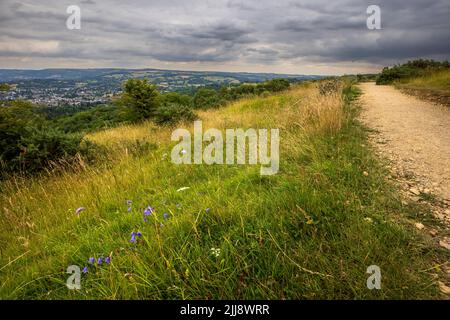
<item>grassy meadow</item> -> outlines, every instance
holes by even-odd
[[[335,93],[322,95],[316,83],[305,83],[281,93],[238,100],[224,107],[198,112],[204,128],[280,128],[280,171],[274,176],[259,176],[260,165],[174,165],[170,160],[172,127],[156,125],[150,122],[119,127],[89,134],[84,138],[104,147],[103,161],[88,165],[81,159],[73,169],[32,177],[13,177],[0,183],[0,299],[374,299],[441,298],[433,273],[435,264],[445,258],[445,252],[418,234],[407,220],[413,207],[402,205],[396,189],[387,179],[387,171],[371,151],[366,140],[366,131],[356,119],[359,107],[351,100],[358,95],[357,88],[342,84]],[[88,270],[82,275],[80,290],[68,290],[66,268],[72,264]],[[381,290],[368,290],[366,268],[371,265],[379,265],[382,275]],[[96,259],[109,257],[109,263],[88,263],[90,257]],[[150,215],[143,216],[148,205],[155,209]],[[192,122],[177,125],[192,130]]]

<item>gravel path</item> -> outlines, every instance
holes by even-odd
[[[448,107],[436,105],[402,93],[391,86],[378,86],[373,83],[364,83],[359,86],[363,92],[361,99],[363,110],[361,119],[369,127],[377,131],[372,138],[387,157],[393,160],[393,167],[407,176],[414,176],[415,185],[410,186],[411,193],[419,195],[421,191],[436,195],[447,203],[450,201],[450,111]]]

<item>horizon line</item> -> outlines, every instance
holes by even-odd
[[[130,71],[139,70],[146,70],[167,71],[190,72],[199,73],[203,72],[216,73],[235,73],[258,74],[273,74],[277,75],[300,76],[318,76],[322,77],[333,76],[337,76],[339,75],[329,74],[326,75],[316,74],[287,73],[269,72],[260,72],[238,71],[229,71],[207,70],[194,70],[172,69],[164,69],[148,67],[140,68],[113,67],[98,67],[76,68],[63,68],[55,67],[33,68],[4,68],[0,67],[0,70],[17,71],[32,71],[55,70],[108,70],[106,69],[115,70],[132,70]]]

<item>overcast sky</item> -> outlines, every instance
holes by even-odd
[[[450,0],[377,0],[373,2],[354,0],[290,0],[256,0],[101,0],[56,0],[22,1],[0,0],[0,68],[34,68],[64,67],[77,68],[108,67],[265,72],[315,74],[335,74],[378,71],[383,66],[419,57],[450,59]],[[381,7],[381,30],[369,30],[366,25],[367,14],[366,9],[371,3]],[[69,5],[78,5],[81,10],[81,30],[70,30],[66,28],[66,21],[69,15],[65,11]]]

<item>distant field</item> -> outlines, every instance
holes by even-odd
[[[399,80],[395,82],[395,86],[405,91],[429,100],[436,102],[441,103],[445,105],[450,106],[450,70],[447,69],[417,77]]]
[[[85,138],[106,148],[105,161],[89,166],[82,161],[71,171],[34,178],[14,178],[0,183],[0,299],[374,299],[441,298],[431,273],[440,272],[434,267],[445,257],[441,251],[421,236],[407,223],[408,218],[425,209],[417,205],[403,205],[396,189],[387,179],[387,172],[368,147],[365,130],[356,119],[358,107],[350,101],[358,95],[357,90],[343,83],[330,93],[321,94],[317,84],[305,83],[282,93],[240,100],[222,108],[199,112],[205,128],[276,128],[280,129],[280,172],[273,176],[259,176],[259,165],[175,165],[170,160],[172,128],[157,126],[149,122],[138,125],[120,127],[91,134]],[[81,290],[68,290],[65,285],[69,265],[87,267],[88,272],[82,275]],[[382,290],[368,290],[366,269],[371,265],[380,266],[382,274]],[[87,263],[90,257],[96,259],[110,257],[110,263]],[[144,209],[150,205],[156,210],[144,220]],[[192,124],[186,123],[179,126],[192,129]],[[77,216],[75,209],[85,207]]]

